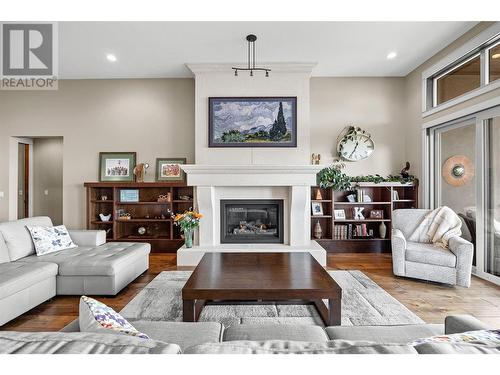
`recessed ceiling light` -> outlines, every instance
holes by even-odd
[[[117,61],[117,57],[113,54],[107,54],[106,56],[107,60],[111,62],[115,62]]]
[[[492,57],[493,59],[497,59],[500,58],[500,53],[496,53],[498,54],[493,54]]]
[[[388,52],[387,59],[393,59],[397,57],[397,53],[395,52],[390,52],[389,54]]]

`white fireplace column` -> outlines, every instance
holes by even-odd
[[[309,243],[311,239],[310,236],[310,215],[311,209],[310,190],[310,186],[295,186],[297,185],[291,187],[290,212],[289,216],[290,230],[290,246],[303,246]]]

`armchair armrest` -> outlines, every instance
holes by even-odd
[[[450,251],[454,253],[456,257],[457,285],[468,287],[470,286],[471,275],[474,246],[468,241],[458,236],[450,238],[448,244]]]
[[[461,333],[470,331],[492,329],[481,321],[474,317],[469,315],[450,315],[445,318],[445,334]]]
[[[400,276],[405,276],[405,258],[406,244],[406,240],[402,232],[398,229],[393,229],[391,236],[392,248],[392,252],[393,274]]]
[[[74,243],[78,246],[85,246],[94,247],[102,245],[106,243],[106,232],[103,230],[68,230],[69,234]]]

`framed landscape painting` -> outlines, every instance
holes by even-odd
[[[210,97],[209,102],[209,147],[297,147],[297,97]]]
[[[135,182],[135,175],[133,174],[133,170],[136,164],[136,152],[102,152],[99,154],[100,180],[102,182]]]
[[[184,181],[185,177],[185,173],[180,167],[181,164],[186,164],[186,158],[157,158],[156,161],[156,181]]]

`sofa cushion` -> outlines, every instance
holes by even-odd
[[[500,354],[500,346],[485,346],[476,344],[464,343],[448,343],[444,342],[438,343],[434,343],[428,342],[415,346],[415,350],[420,354]]]
[[[312,342],[289,341],[272,340],[268,341],[234,341],[219,343],[212,343],[199,345],[188,348],[183,352],[187,354],[417,354],[417,352],[411,345],[399,344],[381,344],[362,341],[355,342],[340,340],[330,341],[323,343]]]
[[[41,332],[19,332],[12,331],[8,332],[0,332],[0,353],[5,354],[181,354],[179,346],[154,340],[146,340],[131,336],[114,334],[81,333]]]
[[[226,329],[224,333],[224,341],[237,341],[248,340],[252,341],[273,340],[303,341],[314,342],[324,342],[328,341],[328,337],[322,327],[311,325],[306,325],[254,324],[243,324],[241,325],[234,325]]]
[[[29,225],[50,227],[52,224],[51,219],[47,217],[34,217],[8,222],[0,223],[0,233],[2,234],[8,249],[10,260],[13,261],[35,254],[35,249],[29,232],[26,226]]]
[[[27,225],[27,228],[30,233],[35,249],[36,253],[38,256],[66,249],[75,248],[76,246],[69,235],[68,231],[64,225],[49,227]]]
[[[138,337],[144,339],[149,339],[149,336],[139,331],[117,312],[103,303],[87,296],[83,296],[80,298],[79,309],[79,326],[81,332],[112,333],[118,333]]]
[[[385,326],[331,326],[324,329],[331,340],[341,339],[344,340],[365,340],[377,343],[409,343],[419,338],[423,338],[435,335],[439,335],[444,333],[444,326],[441,324],[417,324],[413,325]]]
[[[405,254],[405,259],[412,262],[428,264],[446,267],[454,268],[456,265],[456,257],[450,250],[439,247],[432,244],[420,243],[413,242],[407,241],[407,248]]]
[[[3,236],[0,231],[0,264],[8,262],[10,262],[10,259],[7,246],[4,240]]]
[[[98,247],[79,247],[48,254],[41,256],[31,256],[23,259],[23,262],[35,262],[42,261],[55,263],[59,265],[59,275],[64,276],[113,276],[119,273],[123,269],[145,256],[149,254],[151,246],[146,243],[130,243],[114,242],[112,243],[107,243]]]
[[[215,342],[214,343],[222,342],[224,327],[222,324],[214,322],[175,322],[138,320],[130,322],[135,328],[146,334],[152,339],[164,342],[174,343],[180,346],[182,350],[188,347],[200,344]]]
[[[30,263],[18,262],[12,262],[0,264],[0,299],[5,298],[16,293],[34,285],[43,280],[56,277],[58,268],[56,264],[44,262]]]

